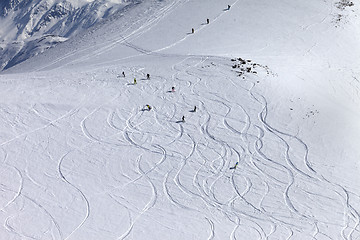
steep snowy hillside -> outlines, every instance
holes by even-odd
[[[0,77],[0,239],[59,239],[64,240],[141,239],[286,239],[353,240],[360,239],[360,130],[360,4],[346,0],[325,1],[279,0],[149,0],[125,9],[122,13],[73,37],[61,44],[5,70]]]
[[[64,41],[68,38],[85,29],[89,28],[103,19],[109,18],[120,10],[137,1],[125,0],[38,0],[33,1],[23,0],[8,0],[0,2],[0,57],[1,55],[0,70],[9,68],[24,60],[40,53],[52,46]]]

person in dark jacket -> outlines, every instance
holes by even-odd
[[[231,171],[233,169],[237,169],[236,168],[238,164],[238,162],[236,162],[236,164],[232,167],[230,167]]]

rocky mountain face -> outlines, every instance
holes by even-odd
[[[19,0],[8,0],[6,1],[1,1],[0,4],[0,14],[3,16],[5,16],[10,9],[13,9],[21,2],[23,1]]]
[[[77,33],[92,26],[106,18],[115,14],[126,6],[135,2],[134,0],[2,0],[0,3],[0,70],[9,68],[26,59],[38,54],[55,45],[66,40]]]

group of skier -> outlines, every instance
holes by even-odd
[[[152,107],[148,104],[146,104],[142,111],[148,111],[152,110]],[[146,79],[149,80],[150,80],[150,75],[148,72],[146,75]],[[133,80],[133,85],[136,85],[137,83],[137,81],[135,77]],[[175,92],[175,87],[173,86],[169,92]],[[189,112],[196,112],[197,108],[198,107],[194,106],[194,109]],[[185,116],[182,116],[181,121],[181,122],[185,122]],[[126,76],[124,70],[122,73],[122,77],[125,77]]]
[[[227,10],[230,10],[231,6],[232,5],[228,5],[227,7],[228,8],[223,11]],[[210,22],[209,18],[207,18],[206,21],[207,24],[211,23]],[[196,29],[192,28],[191,33],[194,34],[195,30]]]
[[[147,104],[144,109],[144,110],[151,111],[152,107],[151,106]],[[238,164],[238,162],[237,161],[233,167],[230,167],[230,170],[235,170]],[[150,80],[150,75],[148,72],[145,79]],[[183,115],[180,122],[185,122],[185,116]],[[197,107],[195,105],[194,108],[191,112],[195,112],[197,111]],[[175,92],[175,88],[173,85],[170,92]],[[225,10],[230,10],[231,6],[229,4]],[[134,78],[134,82],[133,83],[134,85],[137,84],[136,78]],[[207,17],[206,22],[208,25],[210,22],[210,21]],[[194,34],[195,30],[193,27],[191,31],[193,35]],[[122,75],[124,77],[125,77],[125,73],[123,70]]]
[[[142,111],[151,111],[152,109],[152,107],[148,104],[146,104]],[[235,170],[238,164],[238,163],[237,161],[233,167],[230,167],[230,170]],[[193,110],[189,111],[192,112],[193,112],[193,113],[197,111],[197,106],[194,106]],[[182,120],[177,122],[185,122],[185,116],[183,115],[181,119]],[[150,74],[148,73],[147,72],[146,77],[149,81],[150,79]],[[173,86],[169,92],[175,92],[175,87]],[[135,77],[134,79],[134,83],[133,83],[134,85],[137,84],[136,79]],[[125,73],[123,70],[122,75],[124,77],[125,77]]]

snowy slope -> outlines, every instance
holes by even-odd
[[[229,2],[214,0],[183,0],[161,1],[151,0],[128,9],[114,21],[110,20],[5,71],[0,77],[1,90],[0,109],[1,182],[0,203],[1,239],[360,239],[359,122],[360,57],[359,6],[344,0],[311,2],[274,0],[232,1],[230,10],[226,9]],[[146,108],[146,103],[153,107],[149,112]]]

